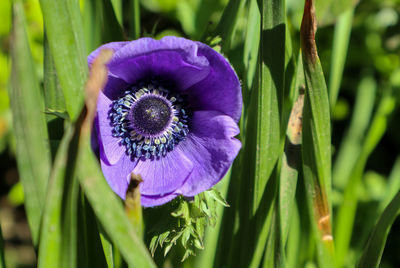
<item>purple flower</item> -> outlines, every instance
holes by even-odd
[[[202,43],[176,37],[165,37],[160,40],[145,38],[129,42],[116,42],[103,45],[89,55],[88,59],[89,67],[102,48],[114,50],[114,54],[108,65],[108,81],[98,100],[97,115],[94,125],[94,142],[98,147],[102,171],[111,188],[124,200],[131,172],[140,174],[143,180],[140,187],[142,205],[147,207],[161,205],[180,195],[192,197],[210,188],[218,182],[228,170],[241,147],[240,141],[234,138],[239,132],[237,123],[241,115],[242,103],[240,83],[236,74],[227,60],[213,49]]]

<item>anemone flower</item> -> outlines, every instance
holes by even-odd
[[[114,42],[103,45],[89,55],[88,59],[89,67],[102,49],[109,49],[115,52],[108,66],[108,82],[99,96],[92,142],[94,147],[97,147],[103,173],[109,185],[121,198],[125,198],[131,173],[140,174],[143,181],[140,186],[141,200],[143,206],[148,207],[161,205],[180,195],[192,197],[210,188],[218,182],[228,170],[241,147],[241,142],[234,137],[240,132],[237,123],[241,116],[242,102],[240,83],[236,74],[229,62],[220,54],[205,44],[177,37],[165,37],[160,40],[144,38],[128,42]]]

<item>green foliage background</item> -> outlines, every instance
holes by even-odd
[[[302,43],[300,31],[305,1],[285,0],[24,0],[2,0],[0,4],[0,88],[1,212],[24,205],[35,257],[26,263],[22,263],[8,232],[10,223],[6,213],[1,213],[0,266],[15,267],[21,265],[45,267],[154,267],[356,267],[399,267],[400,223],[397,217],[400,210],[400,144],[398,119],[400,115],[400,0],[315,1],[317,23],[316,44],[319,57],[316,61],[310,60]],[[230,204],[229,208],[218,207],[216,225],[205,230],[204,250],[195,250],[196,255],[180,262],[185,251],[180,241],[164,259],[163,250],[157,250],[153,260],[148,251],[154,221],[168,217],[176,204],[144,211],[145,236],[142,240],[124,212],[122,202],[108,189],[78,118],[82,108],[85,82],[87,78],[86,55],[100,45],[109,41],[130,40],[145,36],[160,38],[167,35],[181,36],[209,43],[226,56],[237,71],[243,86],[244,106],[240,137],[244,147],[229,173],[216,187]],[[300,134],[288,122],[291,111],[303,118],[303,128]],[[5,176],[15,165],[16,158],[20,182],[8,181]],[[304,114],[301,104],[295,102],[304,96]]]

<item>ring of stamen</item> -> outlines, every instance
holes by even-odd
[[[188,124],[189,116],[182,97],[161,86],[149,84],[147,86],[133,87],[124,92],[123,96],[118,99],[113,101],[109,114],[110,123],[113,128],[112,135],[121,139],[120,143],[126,147],[126,153],[132,157],[149,159],[153,157],[160,157],[164,156],[174,148],[180,141],[184,140],[189,131]]]

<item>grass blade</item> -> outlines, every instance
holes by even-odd
[[[141,33],[140,14],[140,1],[138,0],[131,0],[130,2],[130,6],[131,14],[130,12],[131,17],[129,19],[131,30],[131,34],[133,39],[137,39],[140,37]]]
[[[328,88],[330,101],[330,106],[332,110],[335,106],[339,91],[342,78],[343,71],[345,64],[352,26],[353,16],[354,12],[354,8],[350,8],[340,15],[337,20],[335,28],[332,51],[330,71],[330,76]]]
[[[35,75],[35,69],[30,50],[27,37],[25,30],[26,24],[23,6],[22,2],[16,1],[13,5],[13,46],[11,46],[12,67],[10,97],[14,131],[16,139],[16,156],[20,178],[23,185],[25,196],[25,204],[29,223],[32,234],[33,243],[37,246],[40,225],[40,221],[45,200],[46,190],[50,167],[50,161],[49,146],[47,142],[47,130],[44,111],[44,105],[40,90],[39,84]]]
[[[47,35],[51,52],[65,100],[67,110],[72,120],[76,119],[79,113],[83,103],[83,88],[87,73],[86,50],[84,42],[83,27],[79,8],[78,1],[57,0],[40,0]]]
[[[388,235],[391,227],[394,221],[400,212],[400,191],[396,195],[383,212],[373,230],[361,257],[356,267],[363,268],[378,267],[382,256],[386,241]]]
[[[285,151],[282,157],[282,164],[280,174],[280,187],[279,202],[281,235],[283,248],[285,246],[289,230],[290,219],[292,216],[298,176],[298,171],[300,167],[301,155],[300,147],[301,141],[302,122],[304,101],[304,92],[300,93],[297,100],[293,107],[290,117],[287,132],[288,139],[287,140]]]
[[[306,0],[301,28],[301,44],[306,85],[306,94],[304,106],[303,131],[302,151],[303,163],[303,170],[307,194],[308,202],[312,217],[313,228],[318,248],[320,267],[331,267],[331,260],[328,252],[333,253],[333,246],[331,226],[331,205],[330,200],[331,178],[331,152],[330,129],[329,101],[324,77],[319,59],[315,42],[315,36],[316,26],[314,8],[312,0]]]
[[[349,180],[345,188],[342,205],[338,208],[338,215],[336,221],[336,231],[335,235],[336,239],[336,255],[335,259],[336,263],[336,267],[341,267],[346,258],[351,239],[358,199],[357,190],[361,182],[365,166],[370,155],[380,141],[386,130],[389,117],[394,110],[396,101],[396,98],[391,94],[393,94],[392,90],[387,90],[383,95],[366,136],[359,156],[358,157],[350,176],[351,180]]]
[[[46,204],[43,216],[39,249],[38,267],[74,267],[76,264],[76,205],[78,191],[77,182],[74,178],[73,169],[74,171],[76,160],[76,150],[69,145],[77,142],[72,125],[66,132],[60,144],[54,163],[50,177],[50,181],[46,198]]]
[[[344,189],[351,178],[350,176],[362,148],[362,144],[364,137],[371,119],[371,115],[374,109],[376,90],[376,81],[371,77],[366,75],[361,81],[358,87],[354,109],[349,129],[345,135],[341,144],[338,150],[336,160],[333,167],[333,182],[334,186],[340,189]]]
[[[250,5],[248,13],[248,19],[246,31],[246,37],[244,41],[244,48],[243,63],[246,70],[247,70],[245,78],[245,85],[247,90],[243,90],[244,100],[246,103],[248,93],[246,91],[251,89],[256,71],[257,66],[257,62],[259,50],[260,40],[260,12],[257,4],[257,0],[250,0]]]
[[[245,2],[244,0],[230,0],[225,8],[221,18],[215,30],[214,29],[213,37],[221,36],[222,40],[222,51],[225,52],[229,51],[231,41],[233,37],[236,24],[237,20],[239,16],[239,13]]]

